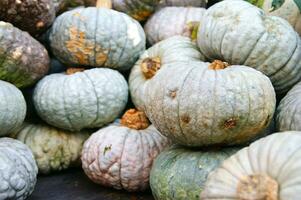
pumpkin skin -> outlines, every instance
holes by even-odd
[[[211,60],[214,59],[221,59],[231,64],[240,64],[252,67],[262,72],[270,78],[275,88],[277,94],[282,94],[286,92],[301,79],[301,44],[300,37],[286,21],[278,17],[265,15],[262,10],[244,1],[238,0],[228,0],[217,3],[208,9],[204,16],[202,25],[198,33],[198,41],[199,47],[202,53]]]
[[[89,7],[90,6],[95,6],[97,1],[98,0],[53,0],[55,5],[55,9],[57,14],[58,15],[70,9],[81,6]]]
[[[172,68],[166,67],[162,68],[156,76],[150,80],[146,87],[145,110],[148,117],[155,127],[164,135],[176,142],[183,145],[190,146],[225,145],[231,145],[242,144],[254,138],[264,129],[269,125],[274,113],[276,101],[274,89],[269,79],[260,72],[251,68],[237,65],[229,66],[223,69],[224,65],[221,61],[216,61],[212,63],[196,62],[180,62],[172,64]]]
[[[0,0],[0,20],[3,21],[12,23],[15,26],[22,30],[30,33],[31,35],[36,36],[44,31],[51,25],[55,18],[55,9],[54,4],[52,0],[12,0]]]
[[[36,183],[38,170],[37,166],[32,153],[29,148],[20,141],[9,138],[0,138],[0,180],[1,184],[0,199],[22,200],[26,199],[33,191]]]
[[[66,65],[74,65],[98,67],[107,67],[122,70],[126,70],[132,67],[140,55],[145,49],[145,35],[143,29],[139,23],[125,14],[112,10],[104,8],[88,7],[90,8],[79,8],[64,13],[58,17],[54,23],[49,36],[51,49],[56,58]],[[91,21],[91,18],[96,19]]]
[[[132,69],[129,78],[129,86],[130,90],[131,98],[136,108],[140,110],[144,110],[144,100],[146,97],[145,90],[146,86],[153,77],[147,71],[145,75],[145,72],[143,67],[145,62],[147,67],[149,65],[156,67],[153,63],[159,62],[160,68],[166,67],[175,62],[182,61],[192,61],[205,60],[205,58],[198,50],[197,46],[188,38],[181,36],[174,36],[158,43],[151,47],[142,54]],[[155,76],[156,72],[155,70],[153,71],[149,71],[154,73],[153,76]]]
[[[29,147],[33,153],[40,173],[44,174],[48,174],[56,171],[60,171],[71,167],[80,165],[80,156],[83,144],[85,140],[89,137],[89,133],[73,133],[66,131],[61,130],[47,125],[41,124],[33,124],[25,123],[20,130],[12,134],[12,137],[21,141]]]
[[[171,148],[164,151],[155,159],[150,176],[150,184],[154,198],[157,200],[181,200],[185,199],[194,200],[199,200],[200,193],[210,172],[219,166],[221,162],[236,152],[239,149],[232,148],[217,150],[209,150],[207,151],[188,149],[178,146],[174,146]]]
[[[277,199],[282,200],[295,199],[299,199],[301,190],[300,189],[300,160],[301,152],[300,148],[301,140],[301,132],[292,132],[284,132],[276,133],[252,143],[249,147],[244,148],[223,162],[221,166],[211,173],[208,178],[200,199],[204,200],[221,199],[227,200],[238,199]],[[246,187],[250,187],[250,189],[246,191]]]
[[[184,6],[191,7],[206,7],[206,1],[202,0],[161,0],[159,5],[162,6],[166,7],[167,6],[175,6],[180,7]]]
[[[179,35],[186,36],[192,38],[192,40],[196,40],[198,27],[201,22],[206,9],[202,8],[188,7],[167,7],[161,9],[154,14],[147,22],[144,27],[148,42],[151,44],[154,44],[160,41],[168,38],[172,36]]]
[[[47,52],[45,48],[37,41],[33,38],[27,33],[20,30],[14,27],[9,23],[4,22],[0,22],[0,58],[1,62],[0,67],[0,79],[6,81],[10,82],[18,87],[25,87],[33,84],[48,72],[49,66],[49,57]]]
[[[87,70],[69,75],[63,74],[65,73],[48,75],[39,82],[34,90],[33,99],[36,110],[40,117],[49,124],[59,128],[74,131],[78,131],[84,128],[94,128],[103,126],[115,120],[123,110],[126,105],[128,97],[128,88],[127,83],[121,74],[114,70],[103,68],[95,68],[93,69]]]
[[[15,130],[21,126],[24,120],[26,113],[26,103],[24,98],[20,90],[13,85],[9,83],[0,80],[0,136],[3,136],[9,134],[10,132]]]
[[[87,176],[94,182],[108,187],[112,187],[116,189],[124,189],[128,191],[141,191],[147,189],[149,185],[149,175],[153,161],[160,152],[170,144],[170,141],[158,132],[153,125],[149,125],[146,129],[138,129],[127,127],[118,122],[116,122],[94,133],[84,144],[81,160],[82,160],[82,166]]]

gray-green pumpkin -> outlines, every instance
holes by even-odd
[[[51,0],[54,2],[55,8],[57,15],[58,15],[70,9],[72,9],[76,7],[83,6],[87,7],[91,6],[95,6],[97,1],[98,0]]]
[[[286,92],[301,79],[301,41],[299,36],[287,21],[279,17],[266,15],[263,11],[247,2],[239,0],[227,0],[218,3],[209,8],[204,16],[202,26],[200,26],[198,34],[198,44],[201,51],[207,57],[212,60],[217,59],[221,59],[231,64],[246,65],[254,68],[262,72],[270,78],[275,88],[277,94],[281,95]]]
[[[213,150],[198,150],[188,149],[178,146],[173,146],[173,147],[163,152],[155,159],[150,176],[150,184],[153,196],[157,200],[199,200],[200,194],[205,184],[208,174],[220,165],[221,162],[229,157],[239,149],[232,148]]]
[[[37,41],[33,38],[27,33],[20,30],[9,23],[3,22],[1,20],[0,25],[0,79],[6,81],[10,82],[18,87],[23,87],[28,86],[33,84],[48,72],[50,59],[47,52],[45,48]]]
[[[24,120],[26,113],[26,103],[24,98],[20,90],[13,85],[7,82],[1,81],[0,79],[0,136],[4,136],[17,129],[21,126]]]
[[[164,6],[164,7],[168,6],[185,7],[183,6],[188,7],[205,7],[207,2],[206,0],[161,0],[159,6]]]
[[[33,97],[35,107],[40,117],[49,124],[56,127],[72,131],[78,131],[84,128],[92,128],[101,127],[115,120],[123,110],[126,105],[128,97],[128,86],[126,81],[122,75],[117,71],[105,68],[96,68],[80,72],[72,69],[66,73],[54,74],[44,77],[36,86]]]
[[[274,89],[268,77],[256,70],[249,67],[236,65],[228,66],[226,62],[216,61],[209,63],[192,61],[190,62],[181,62],[173,63],[171,67],[163,67],[149,82],[146,86],[145,92],[146,96],[145,101],[146,114],[155,127],[164,135],[176,142],[188,146],[227,145],[242,144],[254,138],[269,125],[273,117],[276,101]]]

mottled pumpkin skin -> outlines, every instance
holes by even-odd
[[[19,87],[23,87],[31,85],[34,83],[47,73],[49,68],[49,57],[47,52],[45,48],[37,41],[33,38],[27,33],[20,30],[14,27],[9,23],[4,22],[0,22],[0,79],[6,81],[10,82]]]
[[[145,90],[146,86],[151,78],[149,79],[145,77],[141,69],[141,64],[145,59],[152,58],[160,58],[161,68],[168,66],[173,66],[171,65],[167,65],[180,61],[196,61],[200,60],[204,61],[205,57],[200,53],[196,45],[189,38],[181,36],[174,36],[158,43],[151,47],[142,54],[132,69],[129,78],[129,86],[132,100],[136,108],[141,109],[139,110],[144,110],[144,100],[146,97]]]
[[[154,44],[160,41],[176,35],[180,35],[189,37],[196,40],[197,30],[199,25],[202,21],[203,16],[206,10],[206,9],[202,8],[186,7],[167,7],[161,9],[154,14],[146,23],[144,28],[146,33],[147,39],[150,44]]]
[[[221,162],[236,152],[239,149],[232,148],[217,150],[211,150],[205,151],[188,149],[178,146],[174,146],[171,148],[164,151],[155,159],[150,176],[150,184],[154,198],[157,200],[182,200],[186,199],[193,200],[199,200],[200,193],[204,185],[209,173],[219,166]]]
[[[170,6],[174,6],[181,7],[179,6],[195,7],[205,7],[206,5],[206,1],[204,0],[161,0],[159,6],[165,6],[163,7]]]
[[[15,130],[21,126],[24,120],[26,113],[26,103],[24,98],[20,90],[13,85],[9,83],[0,80],[0,136],[3,136],[9,134],[10,132]]]
[[[64,13],[57,18],[50,33],[50,44],[54,55],[63,63],[69,65],[74,65],[100,67],[107,67],[121,70],[125,70],[131,68],[138,58],[141,53],[145,50],[145,35],[143,29],[139,23],[125,14],[104,8],[88,7],[90,8],[79,8]]]
[[[42,79],[36,86],[33,97],[35,107],[40,117],[47,122],[47,123],[56,127],[72,131],[78,131],[84,128],[93,128],[100,127],[115,120],[123,110],[126,105],[128,97],[128,88],[127,83],[121,74],[114,70],[104,68],[100,69],[97,68],[75,73],[71,75],[67,75],[63,73],[49,75]]]
[[[36,183],[38,170],[37,166],[32,153],[29,148],[20,141],[9,138],[0,138],[0,183],[1,181],[0,199],[7,200],[7,199],[14,200],[22,200],[26,199],[33,191]]]
[[[36,36],[44,31],[51,25],[55,18],[55,9],[54,5],[53,0],[0,0],[0,20],[11,23],[15,26],[22,30],[30,33],[31,35]]]
[[[20,130],[12,134],[13,137],[21,141],[29,147],[33,153],[39,169],[39,173],[46,174],[67,169],[67,168],[80,165],[80,157],[83,144],[85,140],[89,137],[89,133],[74,133],[66,131],[61,130],[47,125],[41,124],[31,124],[25,123]]]
[[[273,116],[276,102],[274,89],[269,79],[260,72],[249,67],[234,65],[223,69],[217,70],[209,69],[209,63],[199,62],[179,62],[173,64],[172,68],[165,67],[159,71],[154,78],[150,80],[146,87],[145,109],[148,117],[155,127],[163,134],[176,142],[186,146],[223,145],[227,145],[242,144],[257,136],[260,132],[268,126]]]
[[[112,187],[116,189],[124,189],[128,191],[138,191],[145,190],[149,185],[149,176],[153,161],[159,153],[169,145],[170,141],[159,133],[152,125],[142,130],[131,129],[116,123],[114,123],[94,133],[85,143],[83,148],[81,160],[82,160],[82,166],[87,176],[93,181],[104,186]]]
[[[265,15],[262,10],[244,1],[238,0],[227,0],[216,4],[209,8],[203,18],[203,23],[198,32],[198,42],[201,52],[210,59],[220,59],[231,64],[240,64],[252,67],[262,72],[270,78],[278,95],[286,92],[301,79],[301,41],[299,36],[289,24],[283,19],[278,17]]]
[[[57,15],[62,13],[70,9],[81,6],[89,7],[90,6],[95,6],[97,1],[98,0],[53,0],[55,5],[55,8]]]
[[[240,181],[243,177],[250,175],[267,175],[273,179],[278,183],[278,199],[280,200],[299,199],[301,190],[300,181],[301,142],[301,132],[284,132],[276,133],[261,139],[253,143],[248,147],[242,149],[232,156],[224,161],[221,166],[214,171],[209,175],[200,199],[205,200],[219,199],[228,200],[238,199],[237,188]]]

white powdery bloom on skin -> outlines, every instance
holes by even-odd
[[[141,41],[142,40],[140,36],[139,30],[137,24],[131,21],[128,21],[127,26],[128,24],[127,34],[130,40],[131,39],[132,41],[134,46],[137,46]],[[124,18],[127,20],[128,20],[128,18]]]

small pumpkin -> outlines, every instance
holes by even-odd
[[[123,110],[126,105],[128,97],[128,86],[126,81],[120,73],[114,70],[103,68],[96,68],[80,72],[79,69],[69,68],[66,73],[52,74],[45,77],[38,83],[34,91],[33,98],[35,107],[39,116],[49,124],[59,128],[74,131],[78,131],[85,128],[94,128],[103,126],[115,120]]]
[[[124,189],[130,191],[138,191],[145,190],[149,185],[149,175],[153,161],[160,152],[170,144],[169,140],[160,134],[154,127],[155,126],[149,124],[148,120],[143,112],[133,109],[129,109],[124,115],[119,122],[114,123],[94,133],[85,143],[83,148],[81,160],[83,168],[87,176],[93,181],[104,186],[112,187],[116,189]]]
[[[183,6],[192,7],[206,7],[207,1],[205,0],[161,0],[159,5],[162,6],[167,7],[165,6],[170,6],[185,7]]]
[[[10,199],[11,200],[25,200],[33,192],[37,179],[38,169],[32,153],[28,147],[20,141],[9,138],[0,138],[0,181],[1,183],[0,198],[4,200]]]
[[[24,98],[20,90],[13,85],[9,83],[0,80],[0,136],[4,136],[17,129],[21,126],[24,120],[26,113],[26,103]]]
[[[290,25],[290,24],[283,19],[278,17],[265,15],[262,10],[245,1],[237,0],[227,0],[217,3],[208,9],[204,16],[202,25],[198,33],[198,42],[201,52],[207,57],[212,60],[217,59],[221,59],[231,64],[246,65],[254,68],[262,72],[270,78],[275,88],[277,94],[282,94],[286,92],[301,79],[301,41],[299,36]]]
[[[20,30],[9,23],[4,22],[0,21],[0,79],[6,81],[10,82],[19,87],[25,87],[33,84],[48,72],[49,66],[49,57],[47,52],[45,48],[37,41],[33,38],[27,33]]]
[[[185,199],[194,200],[199,200],[200,193],[204,185],[209,173],[219,166],[221,162],[236,152],[239,149],[231,148],[216,150],[208,150],[206,151],[194,149],[188,149],[178,146],[174,146],[171,148],[164,151],[155,159],[150,175],[150,184],[153,196],[157,200],[181,200]]]
[[[197,46],[188,38],[181,36],[174,36],[158,43],[151,47],[142,54],[132,69],[129,78],[129,86],[132,100],[137,109],[144,110],[144,100],[146,97],[145,90],[146,86],[151,79],[156,75],[157,71],[164,67],[169,66],[168,64],[180,61],[190,61],[205,60],[205,58],[198,50]]]
[[[264,129],[269,125],[273,117],[276,101],[274,89],[268,77],[256,70],[245,66],[234,65],[230,66],[226,63],[217,60],[211,63],[197,62],[181,62],[173,63],[171,67],[164,67],[149,82],[146,86],[145,111],[150,120],[161,133],[176,142],[183,145],[190,146],[223,145],[231,145],[242,144],[257,136]]]
[[[30,33],[31,35],[36,36],[43,32],[51,25],[55,18],[55,9],[54,5],[53,0],[38,0],[40,1],[34,0],[0,0],[0,20],[3,21],[12,23],[15,26],[22,30]]]
[[[71,133],[71,132],[61,130],[47,125],[41,124],[33,124],[25,123],[19,130],[11,135],[14,138],[19,140],[28,146],[32,151],[36,161],[40,173],[44,174],[48,174],[56,171],[60,171],[66,169],[70,167],[80,166],[80,158],[82,147],[84,142],[89,136],[89,134],[84,132]]]
[[[160,41],[176,35],[180,35],[184,36],[189,37],[193,40],[196,40],[197,36],[198,29],[201,22],[206,9],[202,8],[190,7],[166,7],[157,11],[147,22],[144,27],[146,33],[147,39],[150,44],[154,44]]]
[[[259,199],[282,200],[293,200],[300,198],[300,181],[301,136],[301,132],[280,132],[261,139],[253,143],[248,147],[242,149],[232,156],[224,161],[216,170],[209,174],[208,179],[206,183],[200,199],[204,200],[221,199],[225,200],[242,199]]]
[[[125,14],[109,9],[101,7],[90,7],[88,8],[79,8],[64,13],[56,19],[52,27],[49,38],[52,51],[58,60],[67,65],[74,65],[98,67],[107,67],[122,70],[130,69],[136,61],[141,53],[145,50],[145,35],[142,27],[138,22]],[[109,3],[111,0],[98,0],[103,3]]]

